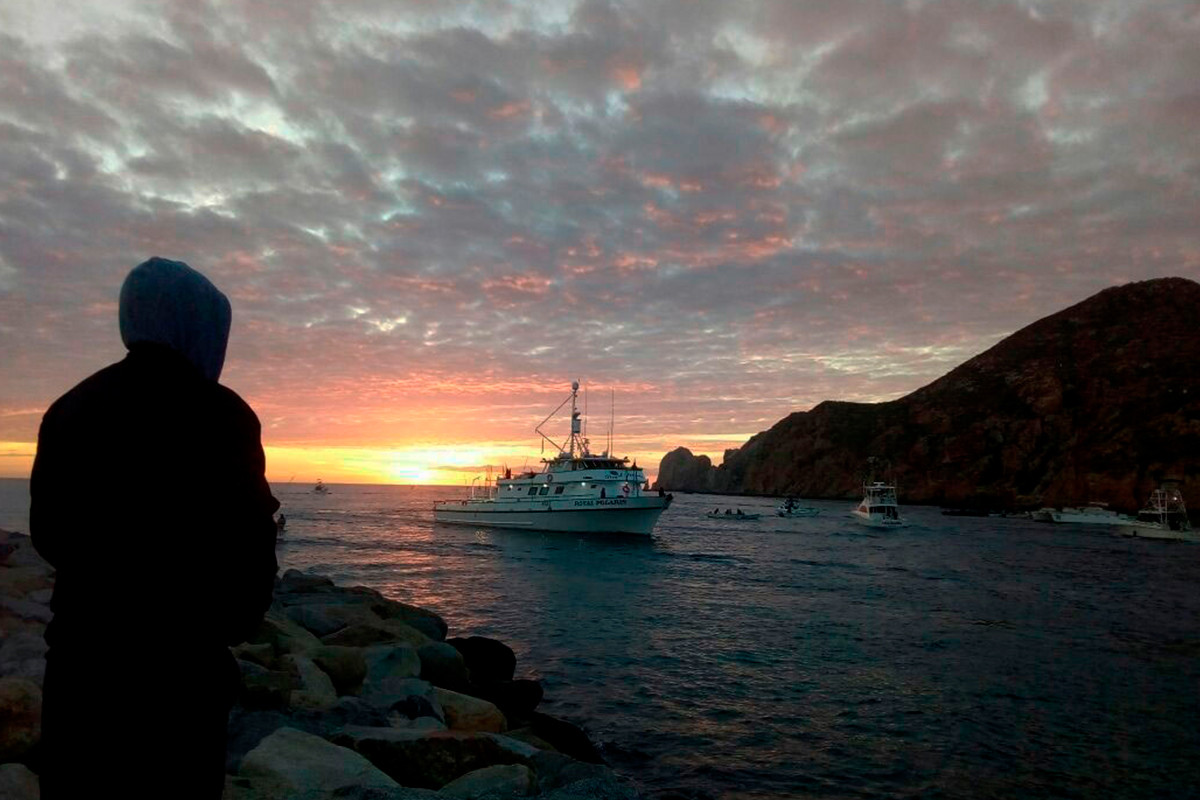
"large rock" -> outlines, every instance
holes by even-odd
[[[393,643],[404,643],[416,649],[432,641],[425,634],[398,620],[384,619],[372,617],[349,625],[325,636],[321,640],[323,644],[338,646],[365,647],[378,644]]]
[[[0,641],[0,677],[15,677],[28,679],[42,687],[46,665],[45,656],[48,649],[43,636],[28,632],[20,632],[7,637]]]
[[[421,677],[438,686],[459,691],[468,691],[471,684],[471,677],[460,651],[447,642],[431,642],[420,647],[417,652],[421,662]]]
[[[494,704],[482,699],[441,688],[436,688],[437,700],[444,714],[446,723],[451,730],[460,731],[478,731],[500,733],[507,729],[507,722],[503,714]]]
[[[421,668],[421,662],[415,650],[410,646],[402,644],[365,647],[362,651],[365,667],[365,672],[361,694],[365,696],[373,691],[388,679],[401,679],[419,677]]]
[[[465,638],[453,638],[448,640],[462,655],[473,680],[477,685],[512,680],[515,672],[516,660],[514,652],[507,645],[497,640],[479,636],[473,636]]]
[[[322,646],[322,641],[311,633],[276,610],[271,609],[257,628],[247,640],[246,644],[270,644],[277,658],[285,654],[308,654]]]
[[[24,678],[0,678],[0,763],[22,761],[28,758],[41,737],[42,691],[36,684]]]
[[[472,694],[495,704],[511,720],[515,718],[525,719],[536,710],[543,697],[543,689],[538,681],[530,679],[520,679],[478,686],[471,690]]]
[[[25,599],[30,593],[54,587],[53,570],[46,564],[25,566],[0,566],[0,595],[8,597]]]
[[[7,800],[39,800],[40,795],[39,777],[23,764],[12,763],[0,764],[0,798]]]
[[[580,761],[597,764],[605,764],[604,759],[583,729],[569,722],[539,712],[535,712],[529,716],[529,728],[535,735],[548,742],[558,751]]]
[[[506,798],[523,797],[533,793],[536,786],[533,771],[521,763],[488,767],[468,773],[440,788],[439,794],[461,800],[502,800]]]
[[[280,787],[291,800],[323,800],[334,797],[354,796],[350,793],[366,790],[392,791],[401,789],[399,785],[361,755],[348,748],[337,746],[319,737],[291,728],[280,728],[265,738],[242,760],[239,775],[246,778],[263,780],[265,784]]]
[[[498,764],[530,764],[538,751],[530,746],[503,736],[490,733],[430,732],[348,726],[333,737],[334,742],[354,749],[403,785],[436,789],[469,772]]]
[[[330,709],[337,704],[338,694],[330,677],[308,657],[302,655],[288,654],[282,659],[286,668],[298,676],[300,685],[290,693],[288,705],[292,708],[322,711]]]
[[[310,653],[313,660],[331,679],[339,695],[354,694],[358,692],[366,675],[366,663],[362,649],[353,647],[324,645]]]

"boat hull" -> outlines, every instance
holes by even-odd
[[[1162,525],[1151,523],[1128,523],[1121,528],[1121,533],[1127,537],[1166,540],[1200,542],[1200,530],[1174,530]]]
[[[637,498],[549,501],[532,504],[504,503],[472,500],[446,502],[435,505],[434,520],[439,523],[542,531],[650,535],[659,517],[670,504],[670,498]]]
[[[860,524],[868,527],[884,529],[889,528],[898,528],[905,527],[907,523],[903,519],[884,517],[881,515],[871,515],[855,510],[851,512],[852,517]]]

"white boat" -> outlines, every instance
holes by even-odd
[[[882,482],[864,483],[864,498],[851,513],[860,524],[878,528],[888,528],[901,527],[907,524],[900,514],[896,496],[895,486]]]
[[[1053,522],[1063,524],[1118,525],[1123,525],[1129,522],[1131,518],[1108,509],[1104,503],[1093,503],[1082,508],[1065,507],[1061,510],[1053,510],[1050,515]]]
[[[809,506],[802,506],[798,502],[791,498],[786,498],[775,510],[776,516],[787,518],[803,518],[816,516],[820,513],[819,509]]]
[[[574,381],[568,398],[534,430],[558,451],[556,458],[544,459],[541,472],[528,471],[515,475],[508,471],[496,481],[472,488],[471,496],[465,499],[439,502],[434,505],[434,520],[443,523],[543,531],[588,532],[649,535],[660,516],[671,504],[673,495],[646,491],[644,472],[626,458],[615,458],[606,451],[598,455],[590,453],[588,440],[583,436],[577,402],[579,383]],[[559,446],[541,430],[569,401],[571,408],[571,432],[565,446]]]
[[[1152,493],[1145,507],[1139,511],[1136,518],[1128,521],[1122,527],[1122,532],[1130,537],[1192,541],[1200,542],[1200,532],[1192,529],[1180,489],[1174,486],[1164,485]]]

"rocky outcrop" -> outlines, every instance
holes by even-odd
[[[491,798],[526,796],[628,800],[638,794],[606,767],[586,762],[601,759],[584,732],[569,723],[536,712],[542,689],[536,681],[515,678],[515,657],[504,643],[478,637],[446,641],[447,625],[436,613],[392,600],[367,587],[340,587],[325,578],[288,570],[279,580],[271,610],[251,638],[233,650],[243,673],[243,690],[230,716],[225,800],[413,800],[436,797]],[[0,796],[36,799],[37,744],[40,738],[41,686],[45,668],[44,633],[54,579],[53,570],[38,557],[27,536],[0,531]]]
[[[871,460],[898,483],[902,502],[998,506],[1072,505],[1102,499],[1120,510],[1135,511],[1163,478],[1180,479],[1187,499],[1200,493],[1200,331],[1196,324],[1200,284],[1178,277],[1117,286],[1028,326],[930,384],[896,401],[874,404],[825,401],[809,411],[793,413],[727,456],[719,468],[681,448],[666,454],[660,466],[659,485],[668,490],[839,498],[856,498]]]

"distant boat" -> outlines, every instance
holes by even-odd
[[[1048,507],[1044,507],[1030,513],[1030,520],[1038,522],[1045,522],[1050,523],[1054,522],[1053,515],[1055,513],[1056,509]]]
[[[1130,521],[1130,517],[1119,514],[1107,508],[1105,503],[1094,502],[1082,508],[1065,507],[1061,510],[1055,510],[1051,512],[1051,518],[1053,522],[1063,524],[1118,525],[1122,525]]]
[[[758,513],[745,513],[740,511],[733,512],[728,511],[724,512],[716,512],[718,511],[707,512],[705,516],[709,518],[725,520],[744,521],[755,520],[760,519],[762,515]]]
[[[1191,541],[1200,541],[1200,532],[1192,529],[1180,490],[1174,486],[1164,485],[1152,493],[1145,507],[1137,513],[1137,517],[1122,525],[1122,532],[1131,537]]]
[[[851,513],[859,523],[870,527],[883,528],[903,527],[907,524],[900,514],[897,499],[895,486],[879,481],[864,484],[864,498]]]
[[[819,515],[820,511],[818,508],[800,505],[799,502],[792,498],[786,498],[775,510],[776,516],[787,518],[800,518],[813,517]]]
[[[326,494],[330,493],[329,488],[324,485],[322,480],[318,479],[312,491],[317,494]]]

